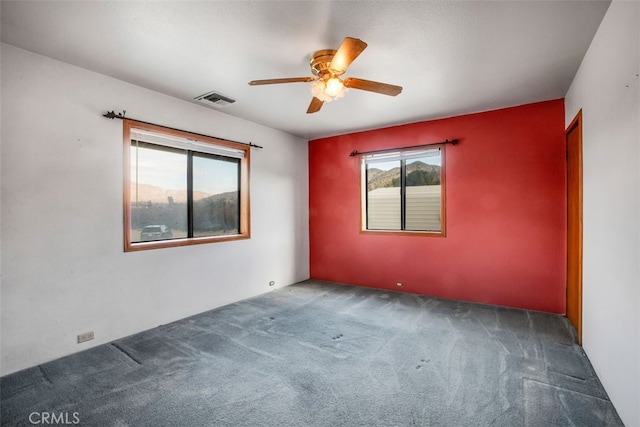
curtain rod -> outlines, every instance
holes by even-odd
[[[415,146],[410,146],[393,148],[391,149],[379,150],[364,152],[359,152],[355,150],[350,153],[350,156],[354,156],[364,154],[382,153],[414,148],[417,148],[425,146],[443,144],[449,144],[454,145],[458,144],[459,140],[458,139],[448,140],[438,142],[428,143]]]
[[[177,131],[182,132],[186,132],[194,135],[226,141],[257,148],[262,149],[265,147],[250,143],[252,142],[246,143],[231,140],[193,132],[183,130],[153,123],[130,118],[127,118],[144,124],[163,127],[168,129]],[[123,110],[122,113],[116,113],[112,110],[102,115],[104,117],[111,119],[125,119],[126,110]]]

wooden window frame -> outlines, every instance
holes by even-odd
[[[379,153],[390,152],[397,152],[414,150],[419,148],[440,149],[441,157],[440,175],[441,183],[441,196],[440,217],[441,231],[435,231],[397,230],[371,230],[366,228],[367,206],[365,196],[367,189],[366,174],[365,170],[366,166],[364,159],[366,155],[372,153],[363,153],[359,155],[360,169],[360,234],[373,235],[383,235],[437,237],[446,237],[446,153],[445,144],[441,144],[432,144],[423,146],[407,147],[396,149],[380,150]]]
[[[124,233],[124,251],[127,252],[166,248],[250,239],[250,203],[249,184],[250,162],[250,146],[242,144],[188,132],[128,119],[123,119],[123,131],[124,153],[123,157],[124,171],[123,205]],[[242,150],[244,155],[240,162],[240,196],[239,233],[231,235],[196,237],[144,242],[132,242],[131,223],[131,158],[130,154],[131,144],[131,129],[136,129],[190,140],[236,150]]]

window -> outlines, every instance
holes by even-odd
[[[444,144],[434,145],[361,154],[362,198],[362,230],[369,232],[392,232],[430,234],[444,236],[445,232],[444,197]]]
[[[125,251],[131,251],[216,242],[249,238],[249,146],[125,119],[124,124],[124,219]]]

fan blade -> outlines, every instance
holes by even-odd
[[[286,83],[305,82],[309,82],[317,79],[313,77],[298,77],[296,78],[282,78],[276,79],[254,80],[249,82],[249,85],[255,86],[256,85],[262,85],[275,84]]]
[[[319,99],[315,97],[313,97],[311,102],[308,108],[307,113],[308,114],[314,113],[319,111],[321,108],[324,102]]]
[[[345,72],[347,68],[359,55],[367,46],[368,44],[357,38],[346,37],[335,54],[329,66],[330,71],[336,74],[341,74]]]
[[[366,80],[357,78],[347,78],[343,81],[345,87],[373,92],[377,93],[391,96],[395,96],[401,93],[403,88],[400,86],[392,85],[379,82]]]

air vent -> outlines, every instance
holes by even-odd
[[[213,91],[197,97],[193,99],[206,104],[211,104],[217,107],[225,107],[237,101],[232,99],[217,92]]]

